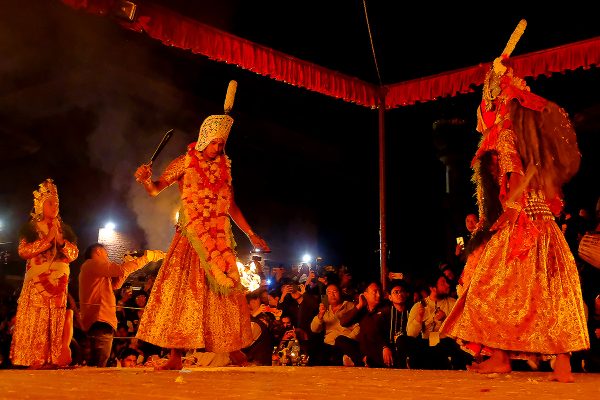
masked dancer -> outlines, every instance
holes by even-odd
[[[480,254],[465,266],[464,291],[442,327],[442,332],[464,343],[477,344],[488,351],[489,357],[471,366],[472,370],[482,373],[506,373],[511,371],[511,358],[529,359],[533,357],[550,359],[553,367],[552,380],[570,382],[574,380],[570,365],[570,353],[588,348],[589,342],[579,277],[574,258],[562,233],[554,219],[563,206],[561,189],[577,172],[581,160],[574,129],[565,111],[554,103],[532,93],[524,80],[515,75],[507,60],[524,30],[527,23],[522,19],[501,56],[496,58],[485,78],[482,100],[477,110],[478,130],[482,135],[473,163],[480,218],[480,228],[490,233],[481,242]]]
[[[229,353],[232,364],[245,365],[247,360],[240,350],[252,342],[250,317],[245,296],[245,289],[241,284],[236,262],[235,242],[232,233],[230,217],[248,237],[254,247],[263,251],[270,251],[267,243],[252,230],[233,198],[231,171],[231,161],[223,150],[234,120],[228,115],[233,104],[236,82],[231,80],[225,102],[225,115],[212,115],[205,119],[200,128],[198,141],[187,146],[187,152],[172,161],[158,179],[153,182],[151,164],[145,164],[139,167],[135,174],[136,179],[151,196],[156,196],[164,189],[174,183],[178,185],[182,203],[175,235],[158,274],[140,323],[137,335],[140,339],[171,350],[168,363],[158,369],[182,369],[182,352],[189,349],[203,348],[214,353]]]

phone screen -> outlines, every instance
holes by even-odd
[[[321,297],[321,301],[327,309],[329,306],[328,299],[327,295],[322,295]]]

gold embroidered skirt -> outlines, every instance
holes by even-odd
[[[554,220],[541,219],[530,221],[532,229],[539,234],[535,236],[525,235],[529,239],[536,237],[524,247],[519,238],[518,225],[510,225],[498,231],[486,245],[474,270],[470,281],[442,326],[443,333],[465,342],[472,342],[491,347],[510,351],[550,355],[570,352],[589,348],[589,340],[578,272],[572,255],[562,233]]]
[[[52,297],[45,297],[36,290],[34,281],[30,280],[24,283],[18,302],[15,326],[11,345],[10,358],[13,364],[24,366],[51,364],[60,364],[63,340],[63,332],[65,324],[67,288],[64,288],[64,292]]]
[[[197,255],[187,238],[176,232],[169,250],[161,266],[142,316],[136,337],[144,341],[166,348],[188,349],[203,348],[211,352],[221,353],[235,351],[247,346],[252,342],[250,316],[244,293],[234,292],[227,295],[219,294],[211,290]]]

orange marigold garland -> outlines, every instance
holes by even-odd
[[[197,253],[210,285],[217,291],[221,293],[228,293],[233,289],[241,289],[234,248],[235,244],[228,213],[232,190],[231,186],[230,161],[226,155],[222,155],[211,161],[199,158],[192,142],[188,148],[188,152],[186,156],[186,171],[183,184],[181,221],[180,225],[183,233],[188,239]]]

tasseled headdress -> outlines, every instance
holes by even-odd
[[[233,80],[229,82],[224,107],[224,115],[212,115],[206,118],[200,127],[199,136],[195,148],[199,151],[203,151],[213,139],[220,139],[227,140],[234,119],[227,114],[231,111],[233,105],[237,86],[237,82]]]
[[[494,60],[489,72],[486,75],[483,90],[483,98],[485,101],[487,111],[491,107],[492,101],[501,93],[500,82],[500,77],[506,73],[507,67],[502,62],[510,56],[514,50],[523,33],[527,25],[526,19],[522,19],[517,26],[511,35],[500,57],[498,57]]]

